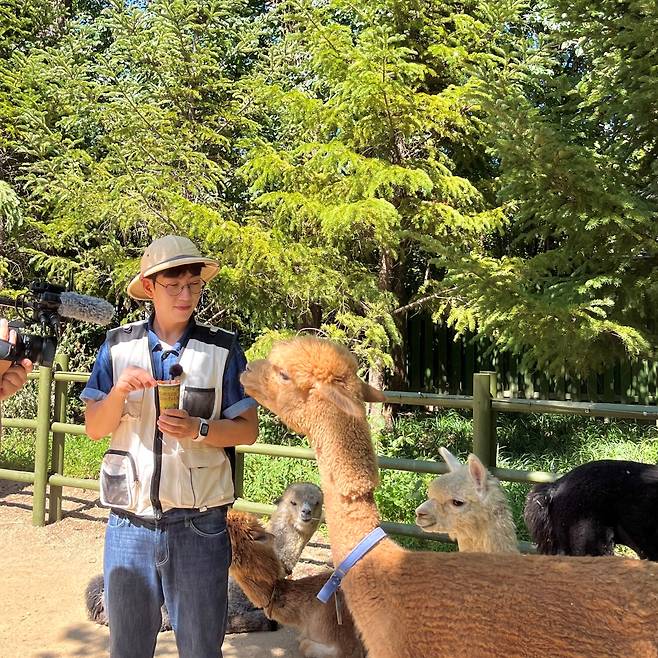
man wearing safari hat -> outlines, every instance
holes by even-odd
[[[152,301],[153,312],[149,320],[132,323],[109,331],[81,397],[86,401],[86,431],[94,441],[111,433],[111,443],[101,465],[101,502],[111,508],[106,531],[104,561],[105,598],[110,628],[110,655],[114,658],[152,658],[161,622],[161,604],[166,603],[175,633],[179,655],[184,658],[221,657],[227,610],[227,584],[231,550],[226,528],[226,511],[234,499],[230,454],[234,445],[254,443],[258,434],[256,402],[244,394],[238,379],[247,362],[234,333],[195,322],[194,313],[204,286],[218,271],[218,263],[201,255],[189,238],[171,235],[154,240],[142,255],[140,273],[128,284],[128,294],[135,299]],[[180,402],[167,409],[164,394],[158,396],[158,383],[178,379]]]

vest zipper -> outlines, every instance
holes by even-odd
[[[190,477],[190,482],[191,488],[193,495],[193,508],[196,508],[196,496],[193,483],[193,476],[192,469],[189,469]]]
[[[160,415],[159,397],[154,389],[154,396],[156,412],[156,417],[153,449],[154,457],[154,469],[151,481],[150,497],[155,519],[158,520],[162,518],[162,507],[159,495],[162,464],[162,451],[163,437],[162,433],[157,426],[157,419]],[[190,337],[194,330],[192,326],[182,342],[180,347],[178,360],[180,361],[184,350]],[[154,377],[156,371],[153,351],[148,346],[152,372]]]
[[[150,496],[151,504],[153,508],[155,520],[159,520],[162,516],[162,507],[159,495],[160,484],[162,464],[162,434],[157,425],[157,420],[160,415],[160,411],[159,398],[157,394],[157,390],[154,390],[154,399],[156,412],[155,425],[155,430],[153,442],[154,465],[153,474],[151,479]],[[149,349],[152,371],[152,376],[156,372],[153,360],[153,352]]]

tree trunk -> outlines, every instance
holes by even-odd
[[[387,378],[383,364],[370,367],[368,382],[373,386],[380,389],[399,390],[405,388],[406,379],[405,368],[405,353],[407,340],[406,321],[406,316],[399,317],[395,316],[394,318],[401,340],[399,344],[393,346],[391,354],[393,361],[393,370]],[[389,252],[383,251],[380,258],[380,264],[378,278],[378,283],[380,290],[392,292],[399,301],[403,293],[400,272],[402,268],[400,261],[394,261]],[[371,404],[369,412],[372,425],[391,428],[395,415],[396,406],[384,404],[381,408],[374,409]]]

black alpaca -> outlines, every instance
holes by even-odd
[[[546,554],[575,555],[612,555],[615,544],[622,544],[631,548],[643,559],[658,561],[658,466],[630,461],[600,460],[581,465],[552,483],[540,484],[533,487],[526,499],[524,518],[533,540],[537,543],[539,553]]]

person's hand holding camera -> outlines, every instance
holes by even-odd
[[[18,391],[26,382],[28,373],[31,372],[33,365],[31,361],[27,359],[23,359],[18,363],[13,363],[10,361],[0,361],[0,401],[4,400]],[[7,319],[0,319],[0,340],[6,341],[16,345],[17,335],[15,330],[10,331]]]

